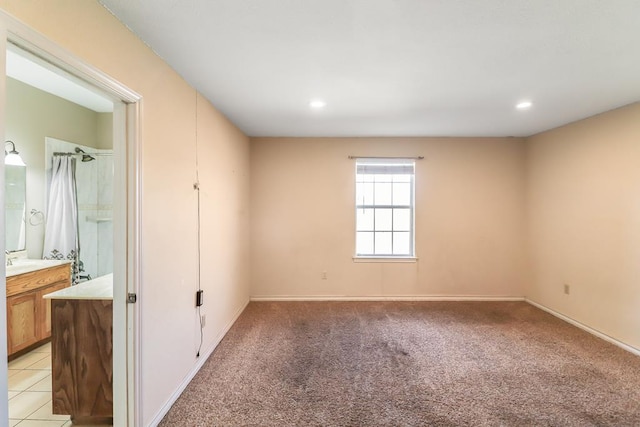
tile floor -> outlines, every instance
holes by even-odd
[[[51,347],[48,343],[8,363],[9,415],[9,427],[63,427],[73,426],[68,415],[52,415],[51,389],[52,385],[51,376]]]
[[[51,394],[51,351],[50,342],[12,361],[8,363],[9,407],[9,426],[32,427],[58,427],[71,425],[69,416],[52,415]]]

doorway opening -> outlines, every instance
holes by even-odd
[[[127,295],[137,292],[139,268],[138,203],[138,118],[141,98],[136,94],[83,62],[10,17],[2,16],[8,29],[1,54],[7,62],[5,108],[2,120],[6,140],[11,140],[24,159],[24,194],[21,206],[7,197],[9,193],[3,189],[2,198],[6,223],[2,226],[16,239],[4,241],[6,260],[18,267],[6,267],[5,285],[24,264],[33,266],[45,259],[71,264],[70,283],[79,286],[108,281],[112,292],[112,354],[112,400],[114,425],[136,425],[138,411],[136,366],[138,356],[136,330],[139,313],[134,304],[127,304]],[[12,345],[25,337],[14,324],[5,324],[5,311],[0,309],[0,339],[9,342],[10,363],[0,371],[0,385],[4,385],[1,376],[5,371],[9,401],[0,403],[0,409],[7,408],[11,426],[25,419],[68,422],[51,405],[51,367],[62,354],[54,352],[52,361],[49,340],[51,325],[51,292],[58,290],[51,286],[45,290],[34,290],[33,302],[13,309],[9,302],[0,303],[10,316],[32,314],[31,329],[39,333],[16,347]],[[68,164],[75,189],[71,193],[71,203],[61,203],[65,196],[53,184],[59,178],[54,172],[61,163]],[[65,217],[56,210],[62,204],[60,212],[66,212],[75,200],[75,214]],[[48,77],[28,77],[33,72],[48,73]],[[60,224],[70,224],[67,230],[60,230]],[[12,170],[4,165],[3,176]],[[59,216],[62,222],[53,221]]]

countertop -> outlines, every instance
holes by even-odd
[[[67,260],[49,260],[29,259],[19,258],[14,260],[12,265],[6,267],[6,277],[10,277],[22,274],[44,269],[66,264],[69,264],[73,261]]]
[[[113,274],[108,274],[89,281],[83,282],[77,285],[62,289],[43,296],[46,299],[68,299],[103,300],[113,300]]]

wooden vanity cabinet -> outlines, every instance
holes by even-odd
[[[8,355],[10,356],[39,342],[48,339],[51,335],[51,301],[43,299],[44,295],[71,285],[70,264],[64,264],[56,266],[8,277],[6,281],[7,299],[7,321]]]

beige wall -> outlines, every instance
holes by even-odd
[[[238,308],[247,303],[249,292],[249,143],[246,137],[207,102],[202,96],[198,97],[198,154],[202,227],[201,252],[201,271],[205,302],[201,312],[207,316],[207,321],[217,325],[226,325],[237,312]],[[205,337],[208,343],[220,338],[220,330],[205,328]]]
[[[300,139],[256,138],[251,141],[251,290],[253,297],[359,296],[524,296],[524,145],[521,139],[390,138]],[[354,263],[354,163],[347,155],[370,156],[425,156],[416,165],[416,245],[417,263]],[[327,280],[320,279],[323,271],[327,271]]]
[[[248,301],[248,279],[238,266],[248,259],[246,230],[249,226],[247,215],[230,218],[239,212],[248,212],[248,139],[201,98],[198,103],[196,91],[96,1],[57,0],[2,0],[0,4],[8,12],[94,66],[142,95],[142,221],[142,279],[139,304],[142,316],[141,329],[141,390],[143,426],[154,421],[197,365],[196,352],[199,344],[198,315],[194,306],[197,272],[197,198],[193,187],[196,177],[196,151],[203,154],[200,163],[201,171],[213,170],[211,177],[203,176],[203,192],[209,192],[203,202],[203,241],[215,246],[203,247],[202,283],[205,290],[204,314],[208,314],[202,353],[209,351],[233,317]],[[211,259],[219,248],[225,248],[225,259]],[[224,310],[218,311],[217,301],[225,301]],[[216,233],[226,230],[222,236]]]
[[[91,110],[40,90],[16,80],[7,78],[5,135],[6,139],[14,141],[16,146],[27,166],[27,212],[34,209],[45,212],[45,137],[51,137],[97,148],[101,135],[105,134],[98,126],[100,116],[104,116],[103,122],[110,121],[111,113],[99,114]],[[44,224],[36,226],[27,225],[27,249],[30,258],[41,258],[44,235]],[[111,148],[112,142],[108,146],[98,148]]]
[[[532,272],[531,286],[526,293],[529,298],[636,348],[640,348],[640,286],[640,104],[635,104],[531,137],[527,139],[527,167],[529,231]],[[564,295],[563,284],[570,284],[570,295]]]
[[[103,149],[113,149],[113,113],[97,113],[97,141],[96,148]]]

